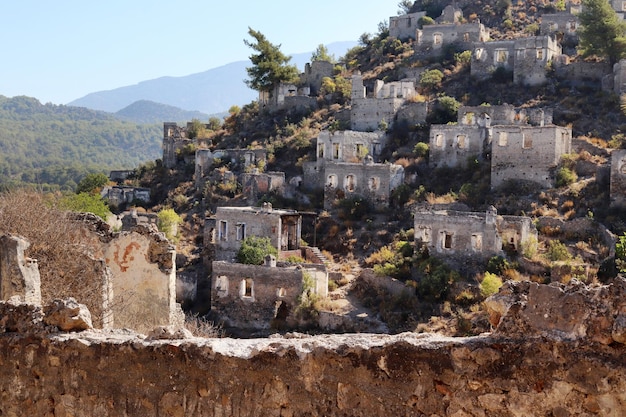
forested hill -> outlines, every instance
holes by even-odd
[[[0,188],[25,182],[41,185],[44,189],[54,188],[73,189],[79,179],[90,171],[106,172],[112,169],[131,169],[144,162],[161,157],[162,124],[143,125],[121,121],[110,114],[79,107],[48,104],[43,105],[37,99],[23,96],[8,98],[0,95]]]

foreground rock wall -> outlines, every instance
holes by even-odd
[[[626,411],[626,371],[624,363],[625,347],[540,340],[514,341],[501,338],[483,337],[456,339],[410,334],[391,336],[361,335],[321,336],[298,339],[233,340],[227,339],[147,342],[136,336],[101,332],[45,337],[5,333],[0,339],[0,409],[2,416],[240,416],[531,416],[537,415],[623,416]]]

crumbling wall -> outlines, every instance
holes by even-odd
[[[619,277],[613,284],[599,287],[547,285],[524,282],[508,282],[496,298],[488,300],[496,330],[492,334],[466,338],[451,338],[430,334],[405,333],[397,335],[359,334],[275,337],[264,339],[147,339],[133,333],[92,331],[47,334],[41,331],[41,312],[17,307],[1,308],[4,323],[13,325],[0,327],[0,411],[7,416],[156,416],[258,417],[283,416],[450,416],[623,416],[626,412],[625,280]]]
[[[23,302],[39,305],[41,304],[40,277],[37,260],[25,257],[24,252],[31,244],[20,236],[2,235],[0,238],[0,299],[5,301],[10,299],[16,297]]]
[[[610,192],[610,201],[612,207],[617,207],[626,208],[626,150],[620,149],[612,150],[611,157]]]
[[[526,180],[535,182],[544,187],[551,187],[554,182],[554,170],[559,162],[562,155],[571,152],[571,129],[554,125],[539,127],[509,126],[498,126],[493,128],[491,171],[491,187],[496,188],[508,180]]]
[[[256,204],[260,196],[271,192],[275,192],[282,196],[285,185],[285,172],[268,172],[264,173],[260,172],[253,172],[251,173],[244,173],[240,175],[240,182],[242,186],[242,193],[249,203]]]
[[[483,153],[490,143],[490,132],[487,128],[483,128],[476,125],[472,126],[456,124],[458,125],[431,125],[430,130],[429,153],[429,165],[432,167],[467,167],[469,157],[481,158]]]
[[[320,132],[316,140],[317,160],[323,160],[341,162],[361,162],[368,154],[377,162],[383,149],[387,143],[387,135],[382,131],[378,130],[374,132],[364,132],[348,130],[332,132],[325,130]]]
[[[476,42],[487,42],[490,38],[489,33],[485,26],[479,22],[468,23],[460,24],[456,22],[452,23],[429,25],[424,26],[421,30],[417,30],[417,38],[414,48],[417,53],[423,53],[438,54],[442,53],[445,46],[453,44],[457,46],[459,50],[464,50],[471,49]]]
[[[416,31],[419,26],[419,22],[420,18],[425,16],[427,12],[418,12],[396,16],[389,17],[389,36],[393,38],[397,38],[403,41],[416,38]]]
[[[211,298],[212,310],[227,326],[242,329],[268,329],[274,320],[278,318],[284,320],[292,317],[297,304],[298,296],[303,292],[303,270],[294,266],[289,268],[282,268],[270,265],[250,265],[215,261],[213,264]]]
[[[161,234],[138,228],[131,232],[122,232],[117,235],[103,248],[106,263],[111,272],[112,300],[110,304],[112,315],[112,326],[116,328],[128,327],[140,331],[150,330],[157,326],[174,324],[182,322],[182,311],[176,301],[175,249]]]

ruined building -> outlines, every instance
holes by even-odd
[[[316,145],[317,153],[317,161],[305,163],[303,167],[304,172],[303,187],[311,189],[324,187],[325,207],[329,208],[335,200],[357,196],[364,197],[378,206],[387,206],[392,191],[404,182],[404,168],[399,165],[384,163],[376,163],[387,141],[386,135],[382,131],[372,132],[365,132],[345,131],[335,132],[321,131],[318,137]]]
[[[164,122],[163,151],[163,158],[162,156],[163,163],[166,168],[172,168],[176,166],[177,160],[177,155],[184,147],[193,143],[193,140],[187,137],[187,128],[178,126],[176,122]]]
[[[426,12],[418,12],[396,16],[389,17],[389,36],[392,38],[396,38],[405,41],[411,39],[416,40],[416,32],[419,27],[419,21],[422,17],[426,16]]]
[[[249,265],[220,261],[212,262],[211,310],[229,327],[244,329],[265,330],[280,323],[286,323],[293,318],[294,311],[299,302],[299,298],[304,290],[322,297],[328,296],[328,273],[324,264],[302,264],[298,265],[277,263],[275,258],[269,254],[264,265]]]
[[[351,105],[350,117],[351,121],[351,130],[360,131],[372,131],[390,128],[397,120],[396,116],[401,107],[408,103],[419,108],[414,111],[416,117],[408,122],[415,124],[424,122],[427,114],[428,104],[424,102],[410,102],[416,95],[415,80],[410,79],[386,83],[380,80],[375,80],[372,92],[368,91],[363,82],[363,77],[359,74],[354,74],[352,78]]]
[[[134,202],[150,202],[151,197],[149,188],[122,186],[105,186],[101,192],[101,196],[108,201],[110,205],[118,207],[124,204],[130,204]]]
[[[220,207],[216,209],[215,215],[205,220],[205,236],[208,242],[213,242],[215,249],[215,260],[222,261],[234,261],[244,239],[249,236],[269,237],[272,245],[280,251],[287,251],[300,249],[302,216],[298,211],[275,209],[268,203],[264,203],[263,207]]]
[[[28,258],[24,255],[24,251],[30,246],[29,242],[20,236],[2,235],[0,238],[0,300],[6,301],[13,299],[30,304],[41,305],[41,300],[40,277],[37,260]]]
[[[548,63],[554,58],[562,54],[562,50],[555,35],[547,35],[505,40],[477,43],[474,48],[471,63],[471,76],[484,80],[489,78],[499,68],[513,72],[513,83],[533,86],[545,83]]]
[[[533,181],[544,187],[552,187],[554,180],[554,170],[558,164],[562,155],[571,152],[572,133],[570,128],[552,125],[552,113],[550,109],[515,108],[512,104],[498,106],[461,106],[457,112],[458,123],[451,125],[431,125],[430,136],[430,148],[429,164],[433,167],[465,167],[470,158],[490,159],[491,171],[491,187],[496,188],[508,180],[526,180]]]
[[[264,149],[218,149],[214,150],[206,149],[197,149],[195,155],[195,183],[197,188],[201,188],[205,181],[207,176],[211,174],[216,165],[229,164],[230,169],[234,171],[242,172],[246,170],[252,171],[254,167],[264,167],[266,163],[267,154]]]
[[[530,218],[523,216],[499,216],[495,207],[491,206],[485,213],[419,209],[414,212],[414,228],[416,245],[427,248],[431,256],[459,258],[470,257],[486,258],[504,254],[504,250],[513,251],[520,251],[520,245],[532,237],[537,237],[537,232]]]

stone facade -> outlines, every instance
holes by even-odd
[[[109,305],[111,312],[111,327],[120,328],[128,327],[140,331],[148,331],[157,326],[179,324],[184,320],[180,305],[176,303],[176,282],[175,249],[162,234],[139,228],[133,231],[120,233],[103,247],[106,264],[110,272],[110,294]]]
[[[305,64],[305,71],[300,76],[300,81],[301,85],[306,86],[309,90],[309,95],[315,97],[319,95],[322,83],[323,77],[332,77],[334,70],[334,64],[328,61],[318,61],[320,60]]]
[[[548,64],[553,58],[562,54],[562,49],[554,35],[543,36],[531,37],[480,43],[476,44],[472,55],[471,66],[471,75],[479,79],[488,79],[495,70],[500,67],[513,72],[513,83],[532,86],[544,84],[546,80],[546,69]]]
[[[427,248],[431,256],[446,257],[472,257],[487,258],[498,255],[502,255],[505,248],[516,251],[520,250],[520,245],[532,236],[537,237],[537,232],[530,218],[515,216],[498,216],[496,208],[490,207],[485,213],[442,210],[435,211],[422,209],[418,209],[414,214],[415,245]]]
[[[273,192],[282,195],[285,189],[285,172],[253,172],[251,173],[242,173],[238,179],[242,186],[242,193],[248,202],[252,203],[256,203],[261,196]]]
[[[626,92],[626,60],[622,59],[613,66],[613,90],[616,94],[620,95]]]
[[[280,251],[287,250],[294,250],[300,248],[302,216],[296,211],[273,209],[269,203],[264,203],[264,207],[218,207],[214,216],[205,220],[205,231],[207,242],[211,242],[215,247],[215,260],[226,261],[234,261],[244,239],[248,236],[269,237],[273,246]]]
[[[577,31],[580,24],[577,16],[568,12],[560,12],[562,13],[548,14],[543,14],[540,27],[540,35],[563,34],[563,40],[573,43],[578,43],[578,36]]]
[[[336,163],[332,162],[324,164],[324,176],[325,180],[324,193],[324,209],[329,209],[337,199],[349,198],[356,196],[364,197],[376,206],[381,207],[388,206],[392,191],[404,182],[404,167],[394,164],[378,164],[367,158],[363,163]]]
[[[429,147],[430,151],[429,160],[430,166],[434,168],[443,167],[463,167],[467,165],[469,158],[488,159],[491,154],[493,145],[492,140],[493,131],[501,126],[522,126],[526,128],[547,126],[552,124],[552,109],[516,108],[510,104],[492,106],[461,106],[457,113],[457,124],[437,125],[431,125],[430,132]],[[536,134],[540,131],[536,128],[531,130]]]
[[[395,16],[389,17],[389,36],[393,38],[397,38],[403,41],[416,38],[416,32],[419,27],[419,19],[427,15],[425,11]]]
[[[126,186],[113,186],[111,187],[105,187],[102,191],[103,198],[107,199],[110,205],[118,207],[124,204],[129,204],[135,201],[150,202],[151,196],[149,188],[134,187]]]
[[[421,30],[417,30],[416,40],[414,47],[416,53],[436,55],[442,53],[442,47],[449,45],[457,45],[459,50],[466,50],[471,49],[476,42],[486,42],[490,40],[489,32],[481,22],[465,23],[460,23],[448,23],[424,26]]]
[[[415,84],[415,80],[405,80],[389,83],[385,83],[380,80],[376,80],[373,91],[368,93],[363,83],[363,77],[359,74],[354,74],[352,78],[351,107],[351,129],[357,131],[372,131],[379,130],[382,123],[386,123],[387,127],[391,127],[396,119],[396,115],[405,102],[416,95]],[[414,120],[413,123],[420,123],[420,120]]]
[[[6,301],[17,298],[18,301],[37,305],[41,305],[40,277],[37,260],[25,257],[23,252],[31,245],[28,241],[18,236],[2,235],[0,238],[0,300]]]
[[[501,125],[493,128],[493,136],[491,152],[491,187],[496,188],[508,180],[527,180],[535,182],[544,187],[552,187],[554,183],[554,170],[557,166],[563,154],[571,153],[571,145],[572,133],[571,128],[552,125],[548,126],[511,126]]]
[[[139,212],[135,209],[121,213],[121,217],[122,231],[130,231],[137,226],[144,226],[148,228],[152,228],[153,230],[158,231],[157,225],[158,221],[158,215],[155,213]]]
[[[186,146],[193,143],[193,140],[187,138],[187,131],[186,127],[180,127],[174,122],[164,122],[163,153],[163,163],[166,168],[172,168],[176,166],[177,160],[177,152]]]
[[[239,171],[243,171],[248,168],[260,165],[265,165],[267,152],[263,149],[218,149],[214,150],[206,149],[197,149],[195,157],[195,179],[196,187],[201,188],[207,176],[212,173],[216,160],[218,160],[222,163],[230,163],[230,170]]]
[[[316,143],[317,161],[323,160],[331,162],[361,162],[369,154],[375,161],[379,162],[380,155],[387,143],[387,136],[383,131],[370,132],[344,131],[329,132],[331,131],[321,131],[318,136]]]
[[[610,194],[610,203],[612,207],[621,208],[626,208],[626,150],[622,149],[617,149],[612,151],[611,156]]]
[[[128,178],[128,177],[134,173],[134,171],[132,170],[111,170],[109,174],[109,180],[118,183],[122,182]]]
[[[212,278],[211,309],[227,326],[239,329],[269,329],[277,320],[284,323],[293,320],[293,315],[298,303],[298,299],[304,290],[306,285],[312,285],[311,291],[323,297],[327,297],[328,279],[328,274],[324,265],[277,265],[275,259],[269,259],[265,265],[252,265],[215,261],[212,265]]]

